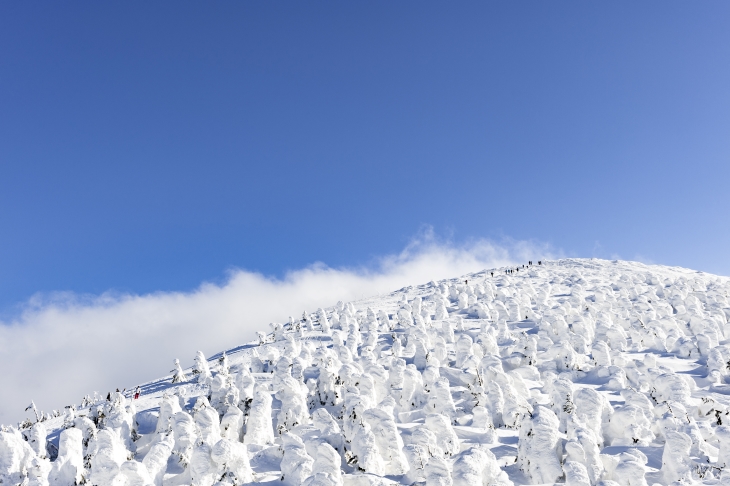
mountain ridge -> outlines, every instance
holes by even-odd
[[[0,477],[32,484],[132,484],[166,486],[177,484],[243,484],[254,481],[312,484],[538,484],[557,482],[594,485],[602,481],[632,484],[724,481],[725,460],[730,460],[724,419],[730,405],[728,326],[730,279],[688,269],[614,260],[564,259],[514,267],[485,270],[321,309],[284,324],[273,324],[257,340],[205,358],[199,352],[193,366],[141,385],[140,399],[120,393],[84,398],[81,408],[67,408],[62,416],[4,429],[0,443]]]

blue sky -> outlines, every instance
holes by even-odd
[[[319,261],[334,266],[366,265],[378,256],[398,252],[427,225],[456,244],[479,238],[543,241],[571,256],[640,259],[729,275],[730,134],[730,3],[724,2],[223,2],[207,3],[175,2],[0,2],[0,309],[8,309],[37,292],[66,291],[97,294],[112,289],[135,293],[195,288],[201,281],[223,279],[227,269],[238,267],[275,275]]]

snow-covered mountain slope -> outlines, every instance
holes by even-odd
[[[388,295],[313,311],[260,335],[259,342],[240,346],[207,360],[198,352],[194,367],[143,385],[138,400],[128,393],[85,399],[80,409],[68,408],[64,416],[4,428],[0,435],[0,484],[46,485],[237,485],[257,482],[316,485],[423,484],[430,485],[597,484],[636,485],[682,483],[730,484],[730,410],[729,279],[684,269],[597,260],[572,259],[483,272],[407,288]]]

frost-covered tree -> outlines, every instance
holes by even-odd
[[[325,311],[321,307],[318,310],[318,319],[322,333],[329,334],[331,330],[331,327]]]
[[[58,456],[52,464],[48,477],[50,486],[73,486],[85,483],[88,473],[83,466],[83,459],[82,432],[78,429],[70,428],[62,431],[59,438],[59,445]]]
[[[613,471],[610,475],[610,479],[614,480],[622,486],[647,486],[647,482],[645,476],[647,470],[646,466],[647,456],[637,449],[631,449],[620,454],[618,462]]]
[[[231,440],[226,438],[222,438],[211,448],[211,457],[217,468],[215,476],[224,484],[229,484],[233,486],[239,486],[250,483],[255,479],[250,465],[249,458],[246,446],[236,440]]]
[[[193,408],[193,416],[199,439],[199,441],[211,446],[215,444],[221,437],[221,432],[219,414],[209,403],[205,397],[199,397],[196,402]]]
[[[600,456],[600,452],[595,435],[592,429],[585,428],[578,420],[572,419],[568,425],[568,434],[569,440],[565,443],[564,448],[567,456],[565,460],[574,462],[582,465],[585,469],[588,480],[591,485],[595,485],[603,475],[604,470],[604,466]],[[578,474],[580,468],[575,467],[572,471]]]
[[[179,465],[183,468],[187,468],[190,462],[192,455],[194,446],[198,439],[196,427],[193,417],[186,412],[181,411],[174,414],[171,420],[174,440],[174,445],[172,453],[176,458]]]
[[[437,442],[437,446],[441,448],[446,456],[454,456],[459,450],[459,440],[453,428],[449,419],[443,415],[437,413],[435,414],[429,414],[426,418],[425,423],[427,428],[435,434]]]
[[[167,464],[175,444],[174,437],[172,433],[161,435],[161,439],[152,446],[144,457],[142,463],[147,470],[149,476],[152,480],[155,486],[162,486],[162,481],[167,468]]]
[[[433,457],[444,457],[446,454],[439,444],[438,438],[435,433],[425,426],[422,426],[413,431],[410,438],[411,444],[408,445],[417,445],[422,447],[426,454],[426,459]],[[415,464],[411,462],[411,458],[408,458],[410,464],[412,469]]]
[[[248,444],[267,445],[274,443],[274,437],[272,421],[272,398],[270,394],[262,389],[258,389],[255,393],[250,409],[244,437],[244,443]]]
[[[309,413],[307,403],[307,395],[308,391],[305,385],[299,382],[290,376],[285,376],[281,381],[276,392],[276,398],[281,401],[282,406],[277,418],[277,429],[280,434],[293,428],[300,424],[308,423],[309,417]]]
[[[363,421],[356,424],[351,446],[350,453],[346,455],[348,462],[359,470],[368,473],[380,476],[385,475],[385,463],[377,446],[375,437],[368,423]]]
[[[440,457],[433,457],[428,462],[425,468],[426,486],[452,486],[453,482],[451,477],[451,473],[449,463]]]
[[[31,463],[37,456],[29,444],[24,440],[22,435],[15,429],[8,430],[0,430],[0,480],[2,483],[19,484],[27,477],[27,471],[32,465]],[[75,477],[83,477],[83,469],[81,469],[80,475],[76,476],[76,470],[70,471],[68,475],[64,475],[62,479],[70,478],[73,471]],[[64,449],[65,454],[62,459],[69,460],[68,452],[74,452]],[[68,445],[69,438],[67,433],[67,436],[63,436],[65,440],[63,445]],[[74,438],[77,431],[72,433]]]
[[[113,484],[118,481],[121,476],[121,472],[120,467],[125,461],[131,458],[129,453],[120,439],[119,436],[109,429],[101,429],[94,440],[95,442],[91,458],[91,468],[89,477],[89,481],[93,484]]]
[[[683,482],[692,482],[692,461],[690,457],[690,452],[692,445],[692,441],[689,435],[679,431],[671,430],[666,432],[666,440],[662,457],[662,466],[661,471],[667,483],[672,483],[676,481]]]
[[[28,442],[35,454],[41,459],[46,458],[47,454],[46,448],[47,434],[47,430],[45,424],[41,422],[38,422],[31,427]]]
[[[454,463],[452,476],[453,486],[481,486],[485,485],[504,486],[512,486],[513,484],[505,472],[501,470],[493,453],[489,449],[470,448],[459,455]]]
[[[128,460],[123,462],[119,468],[120,473],[118,477],[122,478],[126,482],[126,486],[147,486],[153,483],[149,475],[147,470],[143,464],[135,460]]]
[[[240,403],[240,392],[238,387],[234,384],[231,375],[219,373],[209,382],[210,386],[210,405],[222,416],[229,407],[236,406]]]
[[[554,483],[563,475],[559,454],[559,420],[551,410],[543,406],[537,406],[531,417],[524,417],[519,433],[518,452],[517,462],[521,468],[535,484]]]
[[[189,466],[186,472],[189,474],[191,486],[208,486],[216,480],[217,466],[213,460],[211,454],[212,450],[209,444],[202,443],[194,447]]]
[[[241,409],[236,406],[229,406],[226,411],[221,420],[220,428],[221,428],[221,437],[234,441],[238,441],[242,440],[243,436],[242,434],[245,421],[245,417]]]
[[[461,333],[456,343],[456,362],[455,366],[458,368],[463,368],[465,362],[469,357],[473,355],[473,340],[469,334]]]
[[[281,435],[283,451],[284,451],[281,467],[282,476],[281,479],[285,484],[296,485],[302,484],[305,479],[312,475],[312,470],[314,459],[307,454],[304,443],[300,437],[290,433],[286,432]]]
[[[374,437],[380,455],[384,461],[385,474],[395,476],[404,474],[408,469],[407,459],[403,453],[403,441],[399,433],[393,416],[386,411],[378,408],[373,408],[366,410],[363,414],[363,419],[370,427]]]
[[[210,381],[212,380],[212,375],[207,361],[202,351],[197,351],[194,361],[194,365],[192,369],[193,375],[196,376],[197,383],[206,385],[210,385]]]
[[[341,468],[341,459],[336,450],[326,443],[322,443],[318,445],[317,451],[312,469],[312,475],[304,481],[303,486],[342,486],[343,482]]]
[[[172,381],[173,384],[180,383],[188,381],[188,378],[181,367],[179,360],[175,358],[174,363],[175,368],[172,370],[173,374]]]
[[[433,385],[431,390],[428,395],[426,409],[430,412],[444,415],[450,418],[454,418],[456,414],[456,409],[450,390],[449,381],[445,378],[439,378]]]

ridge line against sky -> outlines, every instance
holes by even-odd
[[[42,295],[29,302],[21,314],[10,320],[0,320],[0,367],[16,372],[0,374],[0,388],[14,390],[0,405],[0,423],[19,421],[25,416],[22,411],[31,398],[46,411],[80,401],[84,395],[117,387],[128,388],[166,374],[174,358],[179,358],[184,366],[189,366],[196,350],[202,350],[207,356],[253,340],[257,331],[268,331],[268,322],[285,322],[289,315],[298,316],[303,310],[313,312],[320,307],[331,307],[338,301],[352,301],[396,291],[408,285],[417,285],[488,269],[523,264],[530,260],[569,258],[560,250],[540,242],[511,240],[507,245],[477,238],[467,244],[455,245],[447,240],[438,240],[428,227],[398,253],[374,259],[371,267],[333,268],[319,262],[287,273],[282,279],[240,269],[230,270],[224,283],[203,282],[193,291],[157,292],[139,295],[116,292],[81,296],[67,292],[45,300]]]
[[[209,355],[255,339],[255,331],[267,331],[269,322],[286,322],[289,315],[298,316],[303,310],[314,312],[318,308],[397,290],[403,287],[496,267],[525,263],[530,259],[562,257],[562,252],[541,242],[512,240],[507,246],[478,238],[462,246],[439,240],[426,228],[400,252],[374,259],[371,267],[335,268],[319,263],[288,272],[282,279],[240,269],[230,272],[223,284],[203,283],[191,292],[159,292],[141,295],[115,293],[79,297],[72,293],[63,293],[45,302],[41,296],[32,301],[16,319],[0,323],[0,367],[17,371],[0,375],[0,389],[16,390],[0,404],[0,424],[20,420],[30,398],[46,411],[80,401],[85,394],[115,388],[130,387],[166,373],[175,357],[187,367],[198,349]]]

